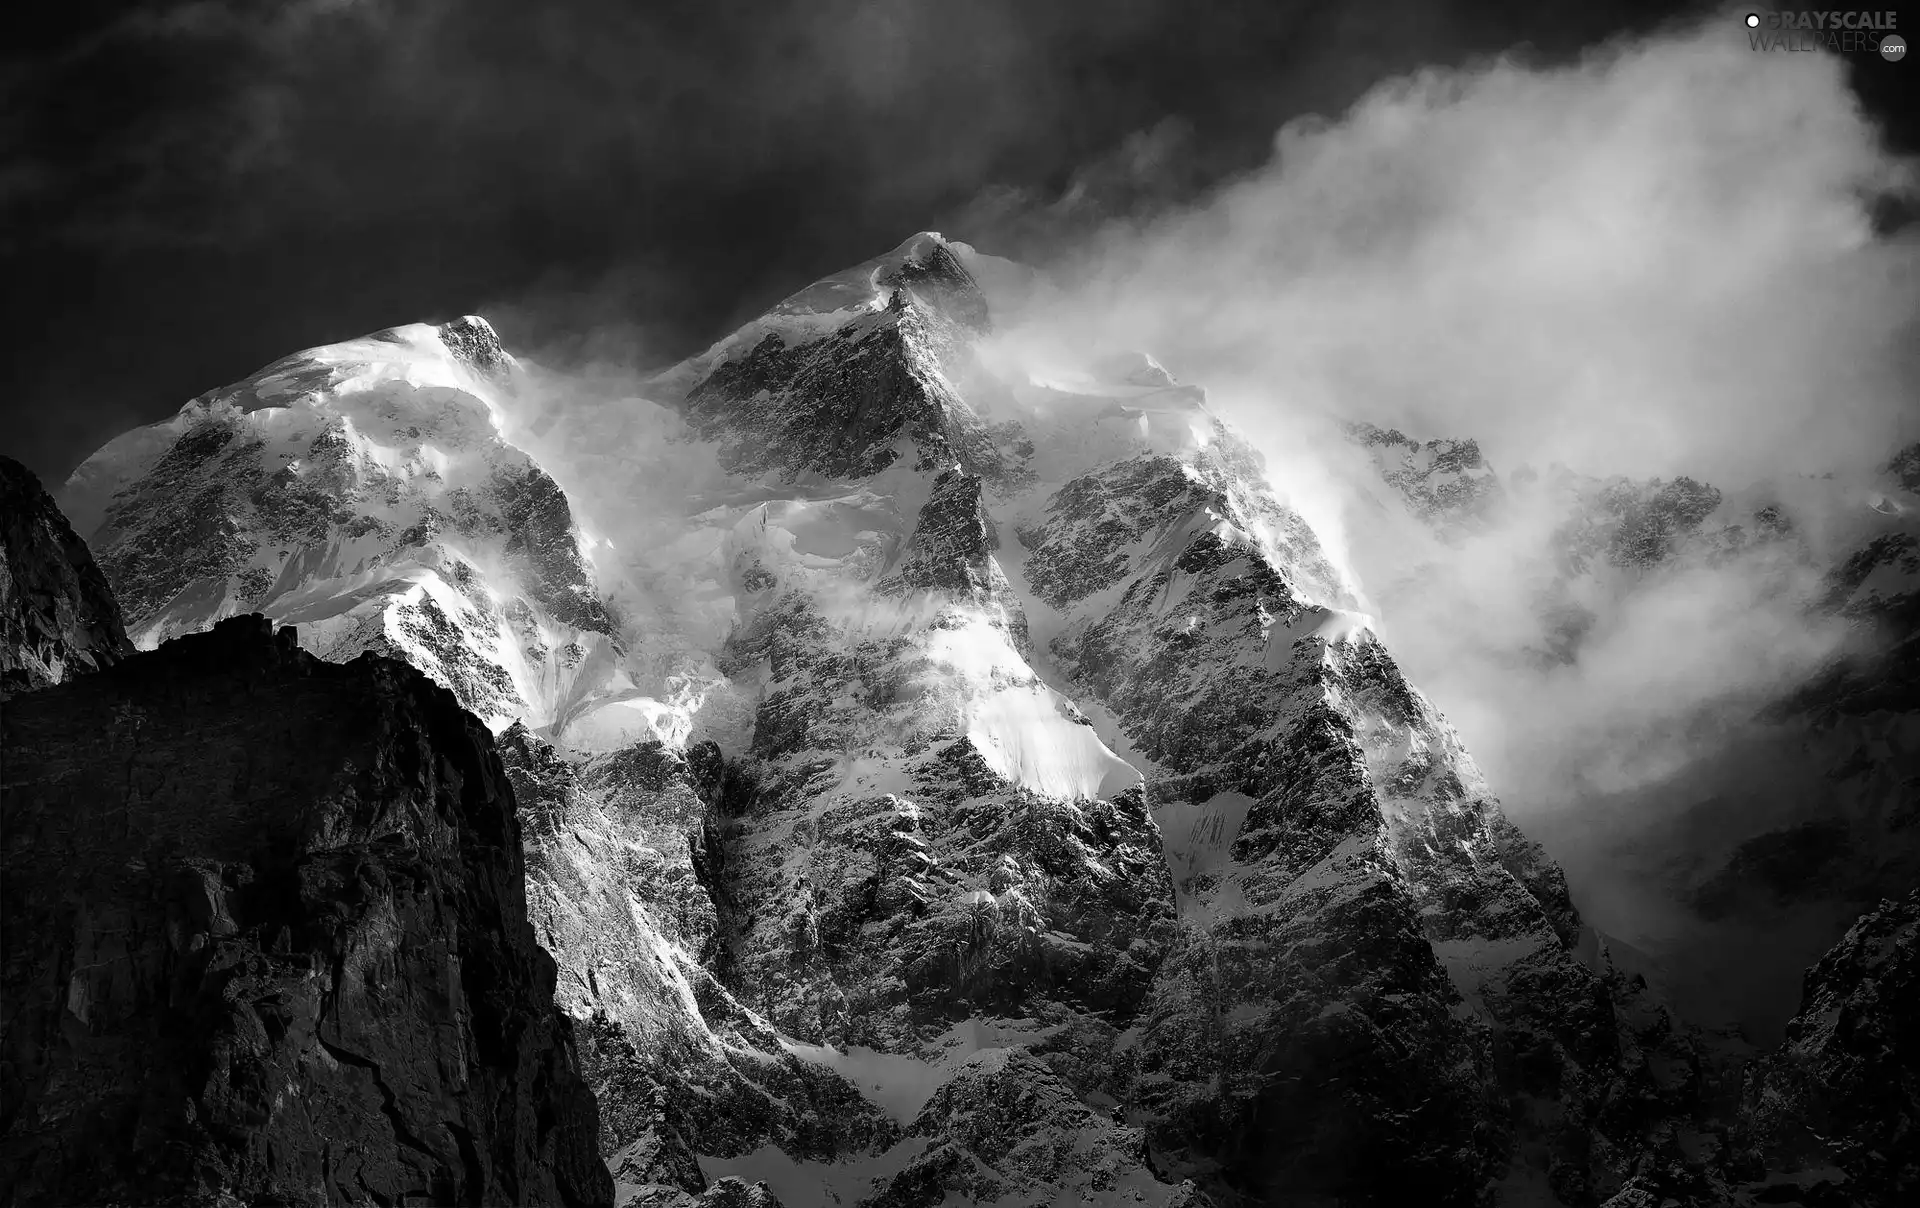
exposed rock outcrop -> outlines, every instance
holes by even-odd
[[[4,1086],[0,1088],[0,1200],[14,1204],[382,1203],[608,1205],[612,1186],[596,1150],[596,1105],[576,1070],[571,1025],[553,1006],[555,969],[527,921],[520,825],[511,788],[486,729],[416,669],[371,655],[341,667],[314,659],[261,616],[243,616],[131,658],[108,671],[10,700],[4,712],[5,781],[0,830],[0,925],[5,939]]]
[[[1151,1204],[1159,1208],[1187,1208],[1206,1203],[1190,1182],[1173,1188],[1154,1178],[1140,1160],[1146,1149],[1141,1131],[1092,1110],[1053,1070],[1026,1049],[987,1050],[969,1058],[931,1097],[906,1131],[913,1150],[903,1169],[885,1179],[883,1189],[865,1203],[871,1208],[935,1208],[951,1202],[1046,1204],[1066,1208],[1122,1203]]]
[[[1400,495],[1412,512],[1444,534],[1455,535],[1484,520],[1503,498],[1503,483],[1484,459],[1476,440],[1433,439],[1421,442],[1395,429],[1383,429],[1363,421],[1343,424],[1347,436],[1369,453],[1381,478]]]
[[[1775,1173],[1768,1202],[1845,1203],[1870,1208],[1912,1203],[1920,1194],[1920,890],[1899,901],[1888,900],[1859,919],[1836,946],[1807,974],[1801,1010],[1788,1025],[1784,1046],[1759,1060],[1748,1073],[1738,1138],[1746,1174]]]
[[[847,479],[881,472],[901,457],[903,436],[917,449],[916,469],[937,468],[958,462],[971,472],[996,476],[1003,464],[984,423],[951,382],[969,353],[968,339],[987,325],[987,306],[978,286],[951,249],[935,236],[921,235],[884,259],[813,287],[774,308],[767,331],[750,346],[716,356],[686,393],[685,410],[704,436],[721,444],[728,468],[752,475],[776,469],[790,478],[808,471]],[[846,297],[831,291],[844,284]]]
[[[562,965],[555,1001],[576,1020],[581,1066],[600,1099],[601,1148],[614,1172],[623,1204],[681,1204],[675,1196],[724,1195],[721,1182],[708,1183],[699,1157],[734,1157],[771,1145],[796,1156],[824,1161],[890,1144],[899,1130],[837,1072],[784,1048],[781,1036],[758,1015],[739,1004],[698,959],[716,939],[715,907],[696,877],[689,841],[697,838],[724,775],[717,751],[697,747],[688,759],[655,743],[571,764],[519,726],[501,739],[502,756],[527,818],[527,901],[536,932]]]
[[[61,682],[75,674],[112,665],[132,652],[114,595],[87,548],[34,475],[18,462],[0,455],[0,697]]]

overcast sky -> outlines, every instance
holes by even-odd
[[[1516,49],[1526,62],[1561,62],[1621,31],[1640,32],[1700,7],[1617,0],[1548,10],[1516,0],[1207,0],[806,0],[798,3],[449,0],[300,0],[280,5],[197,0],[135,7],[71,3],[44,10],[56,23],[0,49],[0,302],[8,342],[0,366],[0,447],[54,481],[105,440],[290,351],[392,325],[477,311],[496,317],[510,346],[554,348],[574,333],[596,332],[596,350],[659,364],[689,353],[789,290],[931,227],[995,250],[1040,257],[1068,225],[1190,201],[1267,162],[1279,126],[1307,112],[1336,116],[1377,81],[1425,65],[1453,66]],[[1920,64],[1850,63],[1862,101],[1912,150],[1912,115],[1899,112]]]

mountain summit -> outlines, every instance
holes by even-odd
[[[567,501],[551,476],[500,433],[518,368],[484,319],[469,317],[439,326],[411,325],[293,355],[187,404],[176,417],[116,438],[78,467],[61,496],[114,584],[135,642],[144,648],[240,612],[259,611],[298,629],[312,652],[342,662],[368,649],[405,658],[457,692],[469,709],[498,727],[523,718],[561,733],[622,685],[614,668],[617,642]]]

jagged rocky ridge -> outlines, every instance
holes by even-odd
[[[1920,1189],[1920,1119],[1916,1119],[1916,1088],[1920,1086],[1920,890],[1899,901],[1887,900],[1863,916],[1806,976],[1802,1009],[1788,1025],[1786,1043],[1747,1072],[1741,1121],[1742,1160],[1751,1172],[1769,1168],[1810,1174],[1802,1183],[1828,1182],[1825,1198],[1833,1202],[1898,1202]]]
[[[0,1113],[0,1201],[10,1204],[609,1204],[613,1187],[597,1154],[595,1101],[576,1069],[571,1023],[553,1006],[554,965],[527,925],[521,835],[513,798],[488,732],[450,696],[408,665],[368,655],[342,667],[315,660],[262,616],[232,618],[91,675],[9,699],[0,730],[6,765],[0,845],[0,917],[5,953]]]
[[[1727,1162],[1737,1072],[1716,1063],[1578,919],[1556,868],[1509,825],[1445,720],[1404,678],[1302,520],[1273,496],[1253,452],[1149,358],[1091,364],[1071,382],[989,372],[973,353],[995,310],[979,281],[1004,273],[971,249],[924,234],[877,260],[816,284],[617,406],[575,406],[500,426],[549,468],[583,523],[619,535],[618,576],[710,582],[726,613],[661,610],[649,620],[724,680],[695,694],[657,693],[650,737],[569,749],[567,729],[538,716],[503,742],[528,823],[528,897],[534,925],[560,961],[559,1003],[576,1018],[621,1202],[980,1203],[1474,1203],[1723,1202],[1787,1185]],[[1410,475],[1442,462],[1468,485],[1433,497],[1485,499],[1476,449],[1413,450]],[[701,701],[730,696],[751,710],[750,727],[715,726]]]

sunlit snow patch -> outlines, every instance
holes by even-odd
[[[1112,752],[1068,701],[1042,682],[1014,649],[1005,631],[981,618],[956,627],[935,629],[927,635],[927,657],[949,672],[962,697],[967,736],[995,773],[1034,792],[1067,799],[1110,797],[1141,781],[1141,773]]]

